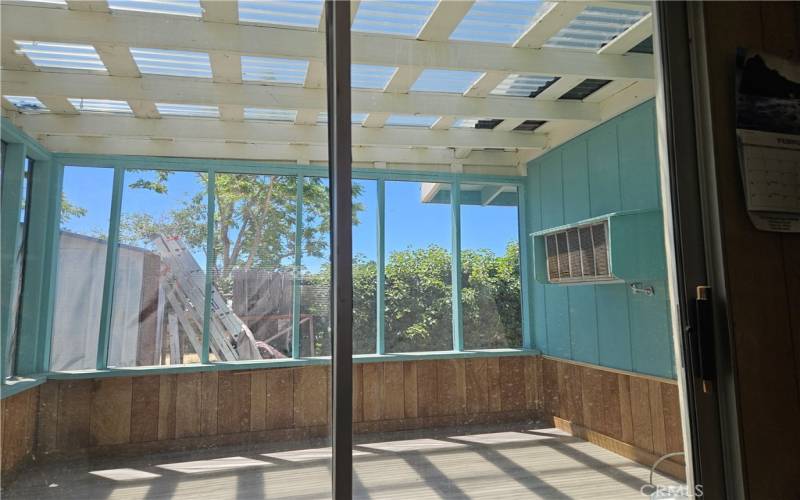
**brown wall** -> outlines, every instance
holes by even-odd
[[[796,2],[776,3],[756,2],[746,3],[708,2],[704,7],[714,141],[714,150],[725,261],[731,336],[736,366],[744,467],[747,494],[754,499],[797,498],[800,487],[800,432],[796,431],[800,415],[800,234],[782,234],[757,231],[747,218],[737,160],[735,136],[734,73],[736,47],[762,49],[780,56],[798,59],[800,55],[800,5]]]
[[[8,473],[12,473],[31,460],[34,450],[37,419],[36,418],[39,402],[39,388],[36,387],[0,401],[0,410],[2,414],[2,441],[0,445],[2,449],[2,454],[0,462],[4,480]]]
[[[542,362],[542,379],[544,411],[546,415],[554,417],[556,426],[639,462],[650,465],[663,455],[683,450],[682,433],[677,384],[660,378],[639,376],[553,358],[544,358]],[[663,470],[675,476],[683,476],[682,459],[676,457],[671,464],[667,463]]]

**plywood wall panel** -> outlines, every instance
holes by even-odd
[[[90,380],[73,380],[60,382],[58,421],[58,436],[57,440],[59,449],[82,449],[89,446],[89,432],[91,419],[92,393],[94,381]]]
[[[250,372],[219,372],[218,395],[218,434],[228,434],[246,432],[250,430]]]
[[[176,374],[176,392],[175,396],[176,400],[175,432],[176,438],[200,436],[202,433],[202,373]]]
[[[158,440],[170,440],[175,438],[176,408],[176,375],[161,375],[159,378],[159,389],[158,414]]]
[[[201,385],[201,429],[202,435],[211,436],[218,434],[218,414],[217,410],[218,404],[218,385],[219,381],[217,372],[206,372],[202,374]]]
[[[250,416],[250,430],[255,431],[266,430],[267,387],[267,372],[263,371],[255,371],[251,373]]]
[[[284,368],[282,369],[267,370],[267,414],[266,425],[267,429],[284,429],[294,427],[294,369],[290,368]]]
[[[362,369],[363,381],[363,401],[364,421],[374,421],[383,419],[383,405],[384,387],[383,382],[384,364],[379,363],[373,364],[365,364]]]
[[[487,359],[483,358],[465,360],[466,392],[467,413],[476,413],[487,412],[489,409],[489,397],[487,371]]]
[[[383,418],[389,420],[398,420],[404,418],[405,413],[404,402],[405,395],[404,386],[404,372],[402,363],[396,362],[383,363],[384,368],[383,379]]]
[[[122,444],[130,442],[132,399],[132,378],[107,378],[94,381],[92,398],[90,436],[90,446],[96,446]]]
[[[154,441],[158,439],[158,434],[160,390],[160,376],[150,376],[135,377],[131,379],[132,391],[131,416],[131,443]]]
[[[418,389],[417,366],[415,362],[403,362],[404,378],[404,412],[406,418],[415,418],[419,415],[418,408]]]

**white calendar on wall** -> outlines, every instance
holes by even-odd
[[[751,221],[759,230],[782,232],[800,232],[800,67],[790,61],[759,52],[743,51],[739,54],[737,73],[737,133],[739,162],[746,205]]]

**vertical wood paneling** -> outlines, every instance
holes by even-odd
[[[176,395],[176,375],[160,375],[159,380],[158,424],[158,439],[161,440],[175,439]]]
[[[483,358],[465,360],[466,390],[467,413],[481,413],[489,411],[489,398],[487,368],[487,359]]]
[[[526,397],[526,408],[529,410],[538,410],[541,406],[540,402],[541,366],[541,357],[527,357],[523,358],[524,366],[525,391]],[[468,398],[469,401],[469,393]]]
[[[570,316],[567,287],[549,284],[544,286],[544,290],[546,317],[546,321],[548,336],[548,354],[567,359],[572,359],[570,332]]]
[[[595,287],[597,313],[599,365],[625,370],[632,370],[631,335],[629,328],[629,315],[627,298],[628,288],[623,284],[606,284]]]
[[[267,416],[266,423],[267,429],[283,429],[292,427],[294,424],[294,380],[293,382],[294,369],[290,368],[268,370],[267,375]]]
[[[499,358],[487,358],[487,383],[489,398],[489,411],[496,412],[501,411],[502,407],[500,380],[500,369]]]
[[[250,414],[250,431],[260,431],[266,429],[266,404],[267,391],[266,386],[267,372],[263,370],[251,372],[251,386],[250,401],[251,405]]]
[[[499,357],[500,373],[500,381],[501,405],[502,411],[517,411],[524,410],[526,406],[525,384],[524,380],[525,374],[523,358],[517,357]]]
[[[466,409],[466,384],[464,362],[463,360],[451,359],[453,360],[442,360],[437,363],[437,397],[438,415],[452,415],[463,414]]]
[[[619,173],[621,209],[626,210],[656,208],[660,206],[658,167],[656,152],[655,135],[653,129],[655,117],[651,106],[642,106],[620,116],[616,122],[618,137],[617,143],[619,155]]]
[[[330,368],[326,366],[311,366],[302,368],[294,368],[294,425],[302,427],[325,425],[328,420],[328,403],[329,399],[328,386],[328,375]]]
[[[50,381],[40,386],[39,390],[40,394],[38,412],[37,447],[43,453],[48,453],[57,449],[58,425],[58,417],[59,381]]]
[[[605,371],[598,370],[600,377],[600,386],[598,390],[602,397],[603,404],[602,406],[603,416],[602,418],[604,425],[602,432],[616,439],[622,439],[621,407],[618,376],[617,374]]]
[[[666,453],[666,440],[662,393],[661,389],[662,385],[659,381],[649,380],[650,410],[652,425],[653,444],[654,450],[660,454]]]
[[[353,422],[359,422],[363,421],[363,403],[364,399],[363,386],[363,364],[354,364],[352,376],[353,380],[352,394],[353,400]]]
[[[620,178],[617,146],[618,140],[615,122],[608,122],[593,129],[586,134],[587,141],[589,168],[589,179],[590,187],[589,192],[591,211],[592,216],[598,216],[618,211],[622,208],[620,192]]]
[[[405,413],[404,404],[404,375],[402,363],[396,362],[390,362],[388,363],[383,363],[383,418],[389,420],[396,420],[404,418]]]
[[[91,416],[91,408],[93,380],[71,380],[60,383],[58,421],[58,449],[79,449],[86,448],[89,444],[89,432]]]
[[[428,417],[438,415],[437,394],[437,361],[420,361],[416,363],[417,375],[417,395],[418,415],[421,417]]]
[[[634,440],[633,415],[631,402],[630,381],[630,377],[626,375],[618,374],[618,381],[620,404],[620,414],[621,436],[621,440],[632,444]]]
[[[633,443],[641,448],[648,450],[654,450],[653,431],[648,380],[635,377],[629,377],[631,412],[633,427]]]
[[[371,363],[363,365],[364,421],[374,421],[383,419],[383,386],[384,363]]]
[[[661,384],[662,398],[662,405],[664,417],[666,452],[671,452],[683,450],[682,431],[679,401],[678,387],[670,384]]]
[[[217,413],[219,382],[218,373],[214,372],[207,372],[202,374],[201,385],[201,430],[203,435],[207,436],[216,435],[218,432],[218,411]]]
[[[595,286],[572,286],[567,288],[569,312],[569,324],[570,350],[572,359],[584,362],[597,364],[599,360],[598,345],[598,332],[596,310]]]
[[[155,376],[132,377],[131,435],[131,442],[146,442],[158,440],[160,376]]]
[[[176,419],[175,430],[176,438],[199,436],[202,431],[202,400],[201,396],[202,386],[202,373],[176,374]]]
[[[417,370],[417,366],[415,362],[403,362],[404,378],[404,410],[406,418],[416,418],[418,415],[418,391]]]
[[[131,378],[101,378],[94,382],[94,390],[92,396],[90,436],[90,446],[122,444],[130,442],[131,432],[132,386]]]
[[[558,376],[558,363],[549,359],[542,359],[542,373],[543,379],[542,386],[544,398],[544,411],[546,415],[559,415],[560,405],[559,374]]]
[[[606,424],[605,423],[604,404],[602,390],[602,377],[600,371],[592,368],[584,367],[578,367],[581,379],[581,393],[583,424],[588,427],[602,433],[605,433]]]
[[[219,372],[218,389],[218,433],[223,434],[239,433],[249,431],[250,425],[250,372]]]

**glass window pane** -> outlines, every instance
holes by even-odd
[[[329,313],[330,305],[331,272],[330,263],[329,179],[320,177],[304,177],[303,184],[302,251],[300,274],[300,318],[301,356],[327,356],[331,354],[330,317]]]
[[[200,362],[204,313],[207,216],[207,175],[194,172],[179,172],[148,170],[127,170],[124,177],[117,260],[108,362],[109,366],[131,366],[170,365]]]
[[[64,169],[61,205],[57,284],[51,348],[51,371],[95,368],[102,302],[114,171],[110,168],[93,168],[68,166]]]
[[[388,181],[385,188],[386,218],[385,321],[385,343],[387,352],[435,351],[452,349],[452,333],[451,212],[449,184],[394,181]]]
[[[353,354],[371,354],[376,352],[377,318],[377,213],[377,180],[353,180],[353,350]]]
[[[518,348],[522,346],[522,335],[518,231],[518,201],[516,186],[485,184],[461,184],[461,215],[462,309],[464,343],[465,349]]]
[[[213,271],[214,301],[210,326],[212,359],[223,361],[273,359],[292,356],[292,308],[296,221],[296,176],[233,174],[216,174],[214,250],[215,266]]]
[[[10,299],[9,314],[11,321],[8,343],[9,349],[7,353],[7,358],[4,362],[5,376],[13,376],[16,361],[17,339],[20,327],[20,316],[24,274],[24,266],[29,220],[31,184],[33,161],[26,157],[24,160],[22,182],[20,197],[20,213],[19,217],[20,231],[19,237],[16,241],[16,246],[14,250],[14,262],[11,279],[14,286]]]

